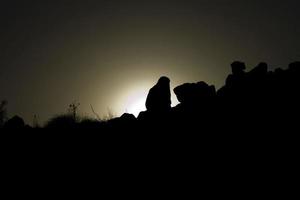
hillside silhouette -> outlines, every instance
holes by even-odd
[[[252,135],[263,133],[266,138],[268,134],[273,134],[272,130],[285,132],[297,127],[297,116],[299,112],[300,72],[300,62],[294,62],[289,65],[287,69],[281,69],[279,68],[269,72],[267,63],[260,63],[250,71],[246,71],[246,66],[244,62],[236,61],[231,64],[232,71],[225,80],[225,85],[217,91],[214,85],[210,85],[202,81],[195,83],[186,83],[178,86],[173,90],[179,102],[177,106],[171,108],[171,102],[170,79],[167,77],[162,77],[158,80],[157,84],[150,89],[145,103],[147,110],[140,113],[137,119],[134,115],[126,113],[119,117],[103,121],[94,119],[77,120],[76,115],[76,107],[74,103],[69,106],[73,109],[73,114],[57,116],[50,119],[46,125],[41,128],[47,129],[71,129],[76,130],[95,129],[101,132],[119,131],[123,133],[137,131],[135,132],[158,131],[178,131],[182,133],[186,131],[197,133],[222,130],[222,132],[241,133],[250,131]],[[29,130],[34,128],[25,124],[23,119],[19,115],[5,121],[4,116],[5,111],[4,107],[6,103],[4,101],[1,105],[1,125],[2,129],[24,129]]]

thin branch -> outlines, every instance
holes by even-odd
[[[90,104],[91,109],[93,113],[100,122],[101,120],[100,116],[96,113],[92,105]]]

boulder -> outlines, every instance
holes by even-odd
[[[176,95],[179,102],[183,104],[199,104],[202,102],[200,101],[204,101],[216,96],[216,91],[214,86],[209,86],[207,83],[203,82],[199,82],[197,83],[186,83],[175,88],[174,91]]]

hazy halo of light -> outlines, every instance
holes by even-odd
[[[111,103],[115,105],[115,107],[116,111],[118,115],[122,115],[124,113],[129,113],[138,116],[139,113],[146,110],[145,104],[147,96],[149,89],[153,86],[151,82],[146,80],[137,80],[132,82],[135,82],[133,83],[127,84],[123,84],[123,88],[119,88],[119,92],[115,93],[119,95],[116,98],[117,101]]]
[[[145,111],[146,110],[145,103],[147,96],[147,92],[143,90],[140,90],[130,96],[128,96],[127,102],[125,104],[126,112],[135,115],[137,117],[141,111]]]
[[[157,80],[153,81],[147,80],[137,80],[136,84],[130,85],[132,86],[127,86],[127,88],[123,90],[122,95],[118,98],[118,102],[115,102],[115,107],[118,115],[122,115],[124,113],[129,113],[134,115],[137,117],[141,111],[145,111],[146,109],[145,104],[148,93],[151,88],[155,85]],[[178,103],[176,96],[174,93],[172,87],[170,93],[171,91],[172,105],[173,107],[177,105]]]

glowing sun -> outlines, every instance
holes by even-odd
[[[137,117],[141,111],[145,111],[146,109],[145,104],[147,96],[147,91],[140,91],[136,93],[129,96],[127,100],[126,107],[126,112],[135,115]]]

